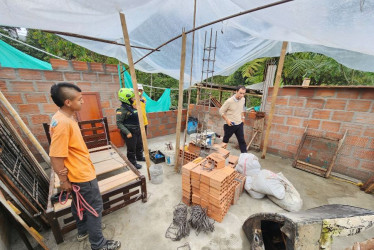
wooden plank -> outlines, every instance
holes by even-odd
[[[112,148],[112,146],[110,145],[104,145],[106,146],[102,146],[88,149],[89,152],[92,153],[90,152],[95,152],[103,150]]]
[[[104,132],[104,127],[95,127],[91,128],[87,128],[81,129],[81,133],[84,134],[85,132],[94,131],[103,130]]]
[[[184,75],[185,64],[186,52],[186,35],[183,28],[182,34],[182,38],[181,59],[180,72],[179,87],[178,108],[177,118],[176,135],[175,156],[175,165],[174,169],[176,173],[179,169],[179,155],[180,143],[181,123],[182,119],[183,99],[183,95]]]
[[[309,163],[299,160],[297,160],[297,163],[305,166],[311,167],[318,170],[325,172],[327,171],[327,170],[323,168]]]
[[[100,193],[103,194],[110,191],[119,186],[123,185],[132,181],[138,178],[136,174],[129,170],[129,171],[107,178],[98,182]],[[67,204],[61,204],[58,202],[54,204],[54,208],[55,212],[57,212],[71,206],[71,199],[70,199],[65,203]]]
[[[39,142],[32,133],[21,118],[17,112],[9,102],[5,96],[3,94],[1,90],[0,92],[0,101],[8,111],[14,119],[24,133],[35,147],[37,150],[41,155],[44,160],[49,166],[51,165],[49,156]],[[48,177],[43,169],[41,168],[40,170],[46,180]]]
[[[35,232],[35,231],[26,224],[19,215],[17,215],[9,205],[5,199],[1,191],[0,192],[0,201],[1,203],[5,208],[20,225],[22,225],[23,228],[27,230],[27,231],[39,244],[42,248],[47,250],[48,248],[44,243],[40,235],[36,233]]]
[[[138,176],[134,173],[131,171],[127,171],[127,172],[119,174],[115,176],[102,180],[99,186],[100,187],[100,191],[101,193],[105,193],[110,191],[119,186],[130,182],[138,178]]]
[[[274,87],[273,92],[271,106],[270,112],[267,123],[267,127],[266,129],[264,143],[263,150],[261,158],[264,159],[266,155],[269,137],[274,113],[275,109],[276,99],[277,97],[280,84],[282,73],[285,57],[287,49],[288,42],[283,42],[282,46],[281,53],[278,65]]]
[[[256,131],[251,140],[248,144],[247,147],[247,151],[249,149],[253,141],[256,137],[258,133],[258,131]]]
[[[106,134],[104,133],[100,133],[98,134],[88,135],[84,135],[83,138],[85,142],[98,141],[102,139],[105,139],[106,141]]]
[[[126,166],[125,162],[120,158],[116,159],[110,159],[100,162],[94,164],[96,175],[97,176],[99,176],[106,173],[117,170]],[[59,188],[60,187],[60,183],[57,174],[55,174],[55,188]]]
[[[336,160],[338,152],[339,152],[346,138],[346,137],[348,130],[346,130],[342,139],[340,140],[339,141],[338,146],[335,152],[332,160],[331,163],[327,169],[325,176],[325,178],[329,178],[330,175],[334,164]]]
[[[21,212],[18,208],[14,206],[10,200],[7,200],[7,202],[9,205],[17,215],[21,214]]]
[[[295,159],[292,165],[294,166],[292,167],[296,167],[297,162],[302,149],[302,148],[307,136],[307,134],[308,124],[305,129],[299,145],[295,156]]]
[[[121,158],[117,152],[113,149],[109,149],[109,150],[94,152],[90,153],[90,158],[93,164],[104,161],[111,159],[114,159]]]
[[[124,13],[120,13],[120,17],[125,44],[126,48],[126,52],[128,59],[129,69],[130,67],[131,78],[135,95],[136,105],[137,107],[141,107],[140,102],[140,97],[139,95],[137,79],[131,50],[129,36],[127,27],[125,15]],[[150,165],[151,165],[147,140],[147,136],[145,130],[143,113],[142,108],[138,109],[138,115],[140,126],[142,140],[147,167],[147,171],[149,180],[151,180],[151,178],[149,170]]]

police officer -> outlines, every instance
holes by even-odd
[[[116,114],[117,126],[120,130],[121,135],[125,142],[127,147],[127,157],[132,164],[139,170],[142,166],[136,162],[139,161],[145,161],[143,154],[143,147],[137,110],[133,107],[134,101],[134,93],[132,89],[126,88],[121,88],[118,93],[118,97],[121,102],[121,107],[116,110]]]

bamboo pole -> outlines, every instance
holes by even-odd
[[[186,119],[184,133],[183,145],[186,143],[187,136],[187,132],[189,115],[190,110],[189,109],[191,101],[192,80],[193,64],[194,52],[194,48],[195,32],[193,32],[192,35],[191,55],[190,72],[190,79],[188,91],[188,101],[187,106]],[[195,28],[196,20],[196,0],[194,0],[194,9],[193,24],[193,28]],[[184,145],[182,150],[183,150],[182,155],[182,159],[184,159],[185,151]]]
[[[130,70],[131,77],[136,101],[136,107],[138,107],[138,115],[140,126],[144,152],[146,161],[148,177],[150,181],[151,180],[150,171],[149,173],[150,161],[148,146],[144,123],[143,112],[141,108],[140,99],[137,83],[137,80],[134,65],[130,44],[128,31],[126,23],[125,16],[123,13],[120,13],[120,16],[123,33],[127,56],[128,58],[128,63]]]
[[[40,144],[32,133],[23,121],[17,112],[12,106],[0,90],[0,100],[1,102],[5,107],[25,134],[38,151],[41,155],[45,162],[50,166],[50,158],[44,149]],[[44,175],[48,178],[44,171],[45,170],[42,170]]]
[[[182,39],[181,60],[180,72],[179,89],[178,110],[177,118],[176,135],[175,160],[175,169],[174,169],[177,173],[179,166],[179,159],[180,139],[181,127],[183,99],[183,95],[184,75],[185,62],[186,54],[186,36],[185,31],[183,28],[182,35]]]
[[[283,42],[281,52],[280,59],[278,65],[276,77],[272,96],[271,107],[269,117],[267,121],[267,125],[265,135],[263,150],[261,158],[264,159],[266,155],[268,143],[269,136],[273,118],[275,107],[276,99],[277,97],[281,79],[285,56],[287,49],[288,42]]]

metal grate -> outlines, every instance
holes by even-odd
[[[42,211],[47,207],[48,191],[49,184],[40,174],[27,155],[22,150],[20,144],[19,146],[13,135],[7,128],[4,123],[0,120],[0,168],[21,192],[34,206]]]

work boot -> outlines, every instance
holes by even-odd
[[[142,167],[142,165],[136,163],[134,166],[138,169],[141,169]]]
[[[108,240],[107,240],[106,244],[102,247],[99,249],[97,250],[115,250],[120,248],[121,247],[121,243],[120,241]]]
[[[84,240],[89,236],[88,233],[83,233],[85,234],[78,234],[77,237],[78,242],[80,242]],[[103,222],[101,227],[103,231],[106,227],[106,224],[105,225]]]
[[[146,161],[145,157],[143,156],[139,158],[137,158],[137,161],[144,161],[142,162]]]

